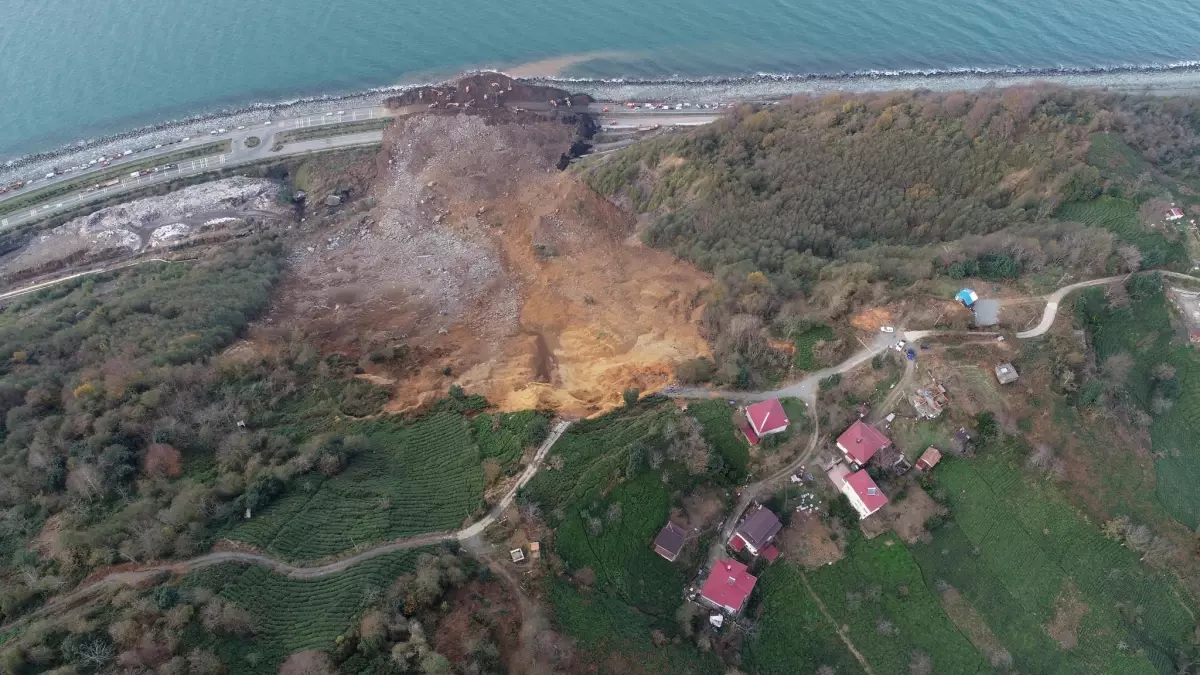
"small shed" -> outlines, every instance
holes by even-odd
[[[654,551],[668,561],[674,562],[681,551],[686,540],[686,533],[683,528],[668,521],[654,540]]]
[[[970,289],[962,289],[956,294],[955,299],[965,307],[969,308],[973,306],[978,299],[978,296],[976,292]]]
[[[941,457],[940,451],[934,447],[930,446],[922,455],[918,460],[916,464],[917,468],[923,471],[928,471],[940,461]]]
[[[1011,363],[1003,363],[995,366],[995,373],[998,380],[1001,384],[1007,384],[1016,381],[1019,376],[1017,372]]]
[[[510,550],[510,554],[512,562],[517,563],[521,562],[525,560],[524,552],[522,548],[518,548]]]

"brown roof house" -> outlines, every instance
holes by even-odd
[[[654,540],[654,551],[670,562],[674,562],[684,546],[686,538],[686,533],[684,529],[674,523],[668,522]]]
[[[752,513],[745,518],[735,531],[729,543],[736,550],[746,549],[749,553],[756,556],[767,547],[782,528],[782,524],[775,514],[760,504]]]
[[[940,452],[937,448],[930,446],[922,455],[918,460],[916,465],[918,469],[925,471],[929,470],[939,462],[942,456]]]

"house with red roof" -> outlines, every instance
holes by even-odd
[[[940,452],[937,448],[930,446],[922,455],[918,460],[916,464],[917,468],[924,471],[928,471],[939,462],[942,456]]]
[[[738,551],[746,550],[753,555],[765,554],[765,551],[782,528],[782,523],[774,513],[762,505],[758,505],[742,522],[736,529],[730,540],[730,546]]]
[[[736,560],[728,559],[718,559],[703,586],[699,597],[702,603],[731,615],[735,615],[740,612],[753,589],[757,579],[746,571],[746,566]]]
[[[865,470],[858,470],[844,477],[841,489],[859,514],[860,518],[866,518],[880,509],[888,502],[887,498]]]
[[[1170,221],[1177,220],[1183,218],[1185,214],[1180,208],[1176,207],[1170,209],[1167,213],[1166,220]]]
[[[855,421],[848,429],[839,436],[836,442],[838,448],[852,465],[861,466],[866,464],[869,459],[879,451],[891,445],[891,440],[875,427],[867,424],[860,419]]]
[[[749,424],[749,429],[742,429],[751,445],[756,445],[763,436],[783,432],[788,428],[789,421],[779,399],[769,399],[749,405],[745,409],[746,418]]]

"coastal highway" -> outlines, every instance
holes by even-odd
[[[322,151],[377,144],[382,140],[383,132],[379,130],[285,143],[280,150],[272,150],[277,144],[276,136],[283,132],[379,119],[425,111],[425,105],[396,109],[377,106],[355,108],[335,108],[312,114],[274,119],[264,123],[226,130],[222,133],[209,133],[112,159],[107,167],[99,163],[82,169],[32,181],[22,189],[11,192],[0,199],[0,211],[6,201],[62,182],[76,180],[89,174],[110,173],[123,167],[144,166],[156,157],[166,158],[188,149],[201,147],[217,141],[230,140],[230,150],[222,154],[177,161],[174,169],[161,169],[133,178],[126,172],[117,185],[96,189],[82,188],[21,210],[0,215],[0,230],[18,226],[113,195],[180,178],[265,160]],[[598,124],[607,130],[632,130],[671,126],[705,125],[723,114],[719,109],[654,110],[644,109],[629,110],[617,103],[594,103],[583,110],[593,114]],[[549,104],[525,104],[531,110],[550,110]],[[247,147],[246,141],[252,137],[260,138],[257,147]],[[220,121],[213,121],[214,131],[218,130]]]

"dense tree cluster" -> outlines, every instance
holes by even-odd
[[[716,380],[746,387],[775,373],[780,364],[767,345],[772,338],[789,338],[798,317],[835,318],[864,304],[881,301],[888,288],[940,276],[1000,281],[1056,265],[1085,275],[1136,269],[1143,264],[1138,247],[1122,244],[1113,231],[1055,219],[1061,204],[1094,199],[1105,192],[1145,199],[1157,194],[1145,162],[1156,163],[1183,181],[1199,177],[1197,125],[1200,107],[1190,103],[1042,86],[964,93],[907,92],[863,95],[803,96],[761,109],[746,105],[710,126],[632,146],[584,169],[593,188],[655,217],[644,236],[648,244],[670,250],[716,275],[718,283],[706,299],[705,324],[717,356]],[[1102,152],[1088,153],[1095,138],[1106,140]]]
[[[197,262],[141,266],[109,275],[70,282],[18,300],[0,312],[0,546],[0,613],[9,618],[101,565],[196,555],[222,525],[281,496],[291,478],[310,471],[335,474],[366,445],[362,438],[324,433],[323,421],[336,414],[361,415],[378,411],[387,393],[351,377],[356,363],[320,358],[315,349],[298,341],[268,358],[213,360],[266,304],[280,266],[282,247],[269,237]]]

